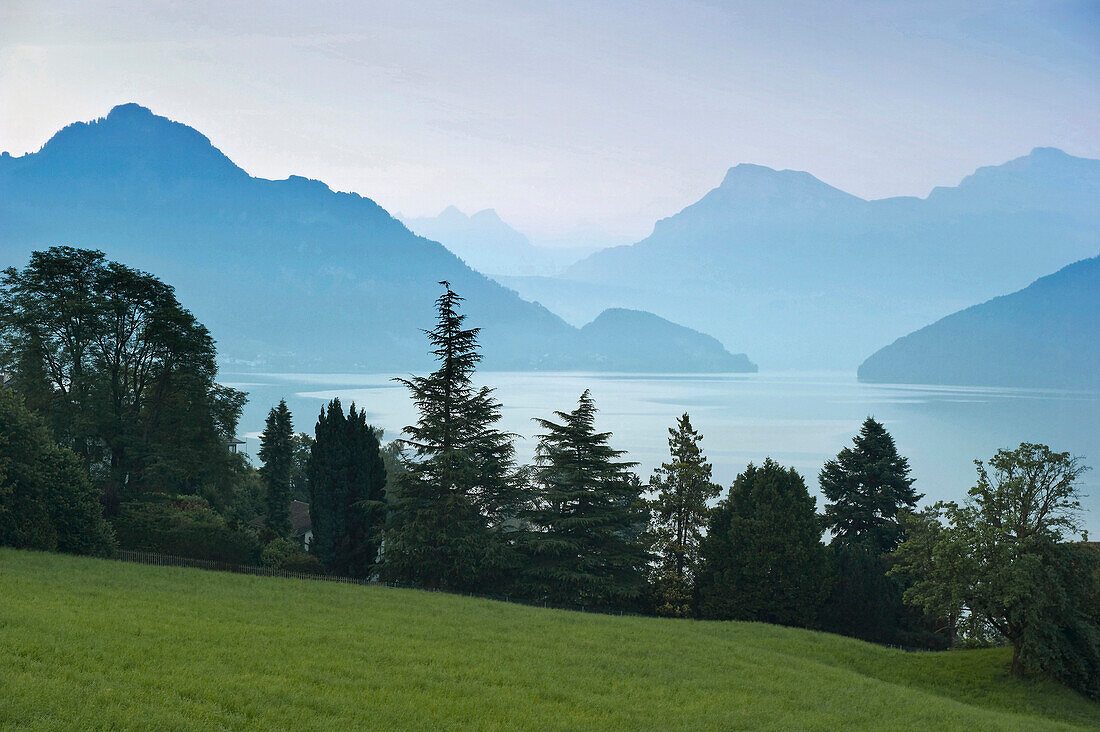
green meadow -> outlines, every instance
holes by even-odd
[[[832,635],[758,624],[606,616],[551,610],[443,594],[138,565],[0,548],[0,727],[16,729],[351,729],[355,728],[622,729],[813,729],[838,728],[919,729],[1049,729],[1100,728],[1100,706],[1049,681],[1009,678],[1005,649],[911,654]]]

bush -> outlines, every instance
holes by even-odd
[[[114,538],[110,527],[103,518],[98,494],[91,485],[78,457],[69,449],[59,447],[39,417],[27,408],[20,397],[11,390],[0,387],[0,544],[14,547],[85,554],[109,555],[114,549]]]
[[[305,552],[297,541],[284,538],[277,538],[267,544],[262,553],[261,560],[263,566],[271,568],[295,572],[320,574],[324,571],[320,562],[316,557]]]
[[[125,549],[158,553],[237,564],[256,564],[260,556],[260,545],[254,533],[232,528],[221,515],[214,511],[205,500],[197,496],[181,496],[173,498],[155,498],[123,504],[113,523],[120,546]]]

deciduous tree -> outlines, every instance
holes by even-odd
[[[1001,450],[986,464],[976,460],[978,478],[965,503],[943,502],[907,520],[908,538],[897,549],[897,565],[892,571],[912,583],[904,594],[907,601],[939,617],[978,619],[987,624],[1013,646],[1012,671],[1019,675],[1031,669],[1053,675],[1095,698],[1100,695],[1100,613],[1096,550],[1073,542],[1082,537],[1079,478],[1086,468],[1077,457],[1051,451],[1046,445],[1024,443],[1014,450]]]

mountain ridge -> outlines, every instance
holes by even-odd
[[[254,177],[236,165],[199,131],[128,103],[99,119],[65,126],[33,154],[0,157],[0,253],[4,265],[22,266],[32,250],[60,244],[100,249],[111,258],[153,273],[176,287],[180,298],[213,332],[224,360],[240,368],[409,370],[431,364],[421,330],[432,325],[439,280],[448,279],[463,297],[470,324],[481,326],[486,368],[511,369],[614,369],[616,353],[592,354],[576,329],[540,305],[528,301],[465,265],[441,244],[416,235],[369,197],[331,190],[326,184],[299,176],[276,180]]]
[[[1023,289],[966,308],[915,331],[872,354],[858,369],[859,380],[872,383],[898,382],[962,385],[1100,389],[1100,256],[1078,261],[1036,280]]]
[[[1048,148],[1040,148],[1001,165],[983,167],[954,187],[934,189],[926,198],[900,197],[866,200],[838,190],[807,173],[748,165],[729,168],[720,185],[674,215],[658,221],[650,235],[634,244],[602,250],[580,261],[555,279],[507,278],[505,282],[526,297],[538,300],[576,324],[610,307],[639,308],[742,346],[767,368],[831,369],[853,368],[886,342],[975,302],[1021,288],[1042,274],[1100,250],[1100,161],[1076,157]]]

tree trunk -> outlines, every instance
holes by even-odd
[[[1015,676],[1020,677],[1024,675],[1024,667],[1020,657],[1020,641],[1013,641],[1013,653],[1010,668],[1010,673]]]

